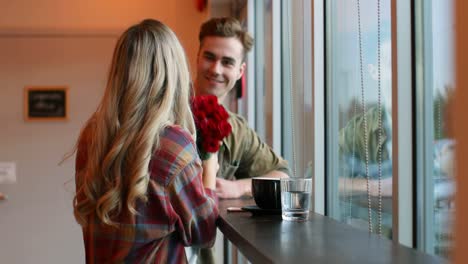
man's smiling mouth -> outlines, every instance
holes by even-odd
[[[217,83],[224,83],[224,81],[219,79],[207,76],[204,77],[210,82]]]

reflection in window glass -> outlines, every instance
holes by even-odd
[[[312,178],[314,173],[312,164],[314,147],[313,137],[312,88],[312,80],[310,72],[312,71],[310,50],[312,46],[311,39],[311,25],[310,18],[311,6],[309,0],[297,0],[293,1],[284,1],[282,7],[283,48],[282,49],[283,75],[282,79],[283,117],[283,129],[284,133],[283,142],[283,150],[284,156],[289,162],[293,176],[300,177]]]
[[[357,1],[339,0],[327,0],[327,7],[327,114],[327,149],[328,193],[327,206],[328,214],[332,217],[353,226],[391,238],[392,228],[392,165],[391,70],[391,39],[390,0],[380,0],[380,31],[378,25],[377,0],[360,0],[361,41],[359,41],[359,27]],[[380,50],[378,43],[380,33]],[[378,59],[380,51],[380,68]]]
[[[256,80],[255,91],[257,92],[256,101],[257,114],[256,119],[256,130],[258,134],[269,146],[273,146],[272,116],[273,112],[272,103],[273,99],[271,86],[273,78],[272,69],[272,55],[273,51],[272,44],[272,40],[273,36],[272,31],[272,0],[262,0],[260,1],[255,1],[255,16],[256,22],[255,37],[255,49],[257,58],[256,71]]]
[[[434,253],[445,257],[449,256],[451,250],[453,246],[452,229],[454,222],[454,193],[455,189],[454,170],[454,149],[455,145],[454,138],[448,129],[449,123],[448,106],[451,104],[454,86],[454,56],[453,51],[454,29],[453,0],[446,0],[444,1],[432,1],[432,8],[431,12],[432,22],[430,26],[431,34],[425,34],[425,41],[432,44],[432,52],[424,54],[433,57],[428,60],[432,65],[424,65],[426,75],[430,78],[429,85],[425,85],[425,92],[432,93],[433,103],[433,114],[427,119],[433,121],[433,150],[434,150],[432,170],[433,174],[427,172],[426,177],[433,177],[434,193],[433,206],[433,234],[428,234],[433,236],[434,246]]]

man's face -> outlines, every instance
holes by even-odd
[[[222,102],[228,93],[234,86],[236,82],[242,75],[245,68],[245,64],[242,59],[243,57],[243,47],[240,41],[233,37],[226,37],[208,36],[203,39],[198,53],[197,64],[197,74],[196,85],[197,93],[202,94],[211,94],[217,96],[219,101]]]

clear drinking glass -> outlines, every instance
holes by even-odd
[[[282,219],[289,221],[306,221],[309,216],[310,205],[312,189],[312,178],[281,178],[281,190],[282,212]]]

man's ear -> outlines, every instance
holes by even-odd
[[[242,63],[239,70],[239,74],[237,78],[238,81],[243,75],[246,67],[246,63],[244,62],[242,62]]]

